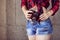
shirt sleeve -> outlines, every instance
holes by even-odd
[[[47,8],[50,4],[49,5],[49,0],[44,0],[44,2],[42,2],[42,6],[46,7]]]
[[[54,11],[53,12],[52,16],[58,11],[59,7],[59,0],[51,0],[52,4],[52,8],[50,10]]]
[[[21,7],[24,6],[26,6],[26,0],[21,0]]]

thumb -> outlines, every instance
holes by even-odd
[[[47,11],[48,10],[44,7],[42,7],[43,11],[43,13],[46,13]]]
[[[34,12],[31,11],[27,11],[32,13]]]

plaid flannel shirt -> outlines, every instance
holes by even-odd
[[[46,8],[48,8],[50,4],[49,2],[50,0],[21,0],[21,7],[24,6],[26,6],[27,9],[29,9],[35,6],[36,3],[38,10],[39,13],[42,9],[40,8],[43,6]],[[49,10],[53,10],[53,15],[56,13],[59,8],[59,0],[51,0],[52,5],[52,8]]]

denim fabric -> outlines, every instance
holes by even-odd
[[[47,20],[41,21],[40,22],[34,21],[32,24],[31,21],[28,20],[26,26],[27,35],[34,35],[47,34],[52,34],[53,30],[52,24],[50,19],[48,18]]]

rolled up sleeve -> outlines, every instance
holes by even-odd
[[[54,11],[53,12],[52,16],[55,15],[56,11],[57,12],[59,8],[59,0],[51,0],[52,4],[52,8],[50,10]]]
[[[24,6],[26,6],[26,0],[21,0],[21,7]]]

